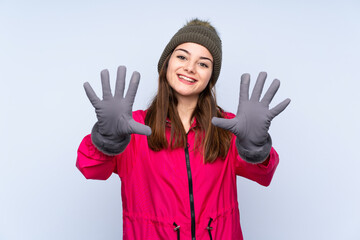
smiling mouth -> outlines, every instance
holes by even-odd
[[[186,81],[190,83],[194,83],[197,81],[195,80],[182,75],[178,75],[179,78]]]

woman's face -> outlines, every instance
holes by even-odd
[[[166,76],[169,84],[175,92],[178,97],[198,97],[201,92],[205,89],[210,80],[212,74],[213,66],[213,58],[210,52],[204,46],[194,43],[189,42],[181,44],[175,48],[169,60]]]

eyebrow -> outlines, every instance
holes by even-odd
[[[183,51],[188,54],[191,55],[191,53],[185,49],[179,48],[174,50],[175,51],[179,51],[177,50]],[[208,60],[213,63],[213,62],[210,58],[204,57],[201,56],[200,59]]]

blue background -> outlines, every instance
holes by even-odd
[[[0,7],[0,207],[0,239],[8,240],[23,239],[85,239],[89,240],[108,239],[122,239],[122,213],[119,178],[114,174],[106,181],[86,180],[75,167],[76,152],[82,138],[89,132],[97,119],[81,85],[87,80],[101,96],[100,71],[108,67],[114,84],[117,65],[127,65],[129,75],[136,70],[142,74],[134,109],[145,109],[157,89],[157,62],[163,49],[171,37],[187,20],[196,17],[210,21],[218,30],[223,42],[223,67],[217,86],[218,104],[228,111],[236,112],[241,74],[247,72],[252,76],[252,86],[259,71],[268,71],[267,87],[274,78],[280,79],[281,86],[271,105],[273,106],[289,96],[293,100],[288,108],[273,121],[270,130],[274,146],[280,155],[280,164],[270,186],[266,188],[243,178],[238,178],[238,194],[242,228],[245,240],[274,239],[278,240],[323,239],[360,239],[360,203],[359,110],[360,5],[358,1],[210,1],[35,1],[14,1],[0,0]]]

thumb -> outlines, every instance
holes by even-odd
[[[234,119],[227,119],[215,117],[213,117],[212,120],[212,124],[218,127],[222,128],[226,130],[228,130],[234,133],[234,127],[236,124],[236,120]]]
[[[139,123],[132,119],[132,120],[129,121],[130,134],[131,133],[143,135],[144,135],[148,136],[151,135],[151,131],[152,132],[150,127],[146,125]]]

